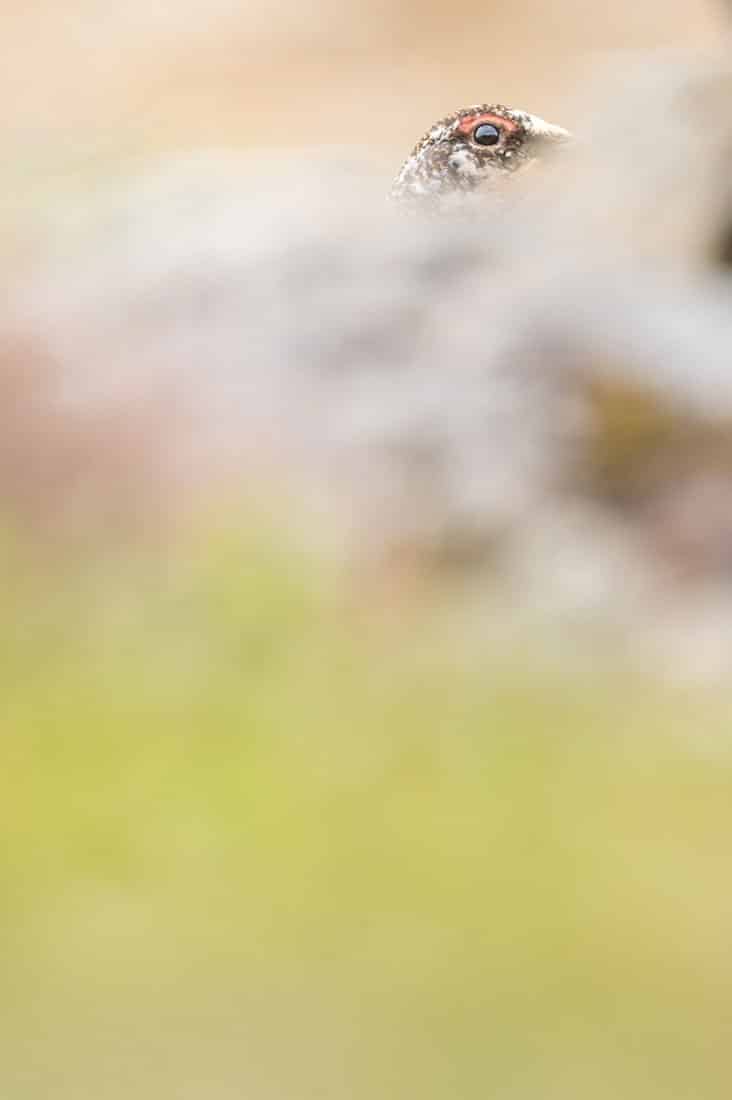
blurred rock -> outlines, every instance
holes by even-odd
[[[6,316],[5,458],[0,486],[5,508],[30,523],[78,532],[106,527],[115,539],[232,500],[235,522],[253,507],[272,507],[307,539],[352,563],[428,569],[503,580],[516,604],[657,625],[659,605],[675,604],[677,624],[712,604],[708,593],[732,591],[732,379],[730,360],[732,280],[720,265],[729,224],[732,117],[729,72],[671,57],[624,73],[627,87],[599,112],[577,159],[513,201],[448,221],[401,217],[382,197],[388,186],[350,155],[322,151],[294,154],[213,154],[168,161],[130,187],[81,207],[55,239],[55,250],[13,294]]]

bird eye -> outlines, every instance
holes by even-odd
[[[495,125],[484,123],[477,126],[473,133],[473,140],[478,144],[484,146],[492,146],[498,143],[500,139],[500,131]]]

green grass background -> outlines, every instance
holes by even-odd
[[[434,599],[408,609],[366,613],[343,599],[342,582],[266,540],[214,538],[174,555],[52,574],[8,555],[1,636],[3,762],[0,785],[2,899],[0,1096],[5,1100],[186,1100],[358,1098],[709,1098],[729,1096],[732,774],[726,694],[664,686],[629,671],[574,671],[543,658],[543,643],[500,653],[466,637]]]

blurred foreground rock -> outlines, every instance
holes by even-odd
[[[626,88],[593,122],[573,164],[512,204],[448,221],[405,219],[382,200],[389,181],[369,178],[359,163],[311,150],[293,173],[293,155],[204,154],[165,164],[131,187],[88,205],[12,295],[2,326],[3,427],[0,484],[4,508],[35,530],[116,540],[228,501],[236,522],[252,508],[270,507],[313,543],[355,564],[444,569],[503,581],[512,602],[551,613],[649,624],[692,622],[724,642],[732,625],[732,275],[728,274],[731,235],[732,73],[674,57],[624,73]]]

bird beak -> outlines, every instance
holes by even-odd
[[[562,127],[549,123],[537,116],[526,114],[524,121],[525,128],[531,139],[553,145],[570,144],[573,140],[573,135]]]

